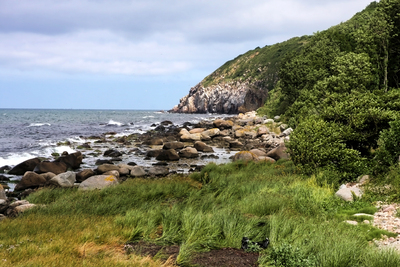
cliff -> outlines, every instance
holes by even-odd
[[[307,41],[310,37],[305,36],[293,38],[285,42],[252,50],[227,62],[211,74],[205,78],[198,84],[190,89],[189,94],[181,99],[179,104],[172,109],[171,112],[182,113],[216,113],[233,114],[255,110],[263,105],[268,96],[268,91],[273,89],[279,79],[278,72],[281,62],[286,55],[298,51]]]

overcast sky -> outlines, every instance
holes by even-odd
[[[349,19],[368,5],[371,0],[182,0],[0,0],[0,108],[58,108],[91,109],[170,109],[202,79],[227,61],[249,50],[283,41],[295,36],[310,35]]]

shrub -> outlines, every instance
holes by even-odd
[[[289,154],[294,163],[300,167],[302,172],[307,175],[314,173],[322,169],[332,169],[338,171],[338,180],[351,180],[361,174],[363,165],[362,159],[359,152],[355,150],[347,148],[344,139],[343,141],[344,130],[341,126],[333,122],[327,122],[321,119],[316,119],[310,118],[300,123],[294,132],[292,133],[290,141],[287,145]]]

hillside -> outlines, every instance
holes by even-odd
[[[307,36],[296,37],[284,42],[251,50],[227,62],[211,74],[190,90],[189,94],[180,100],[180,104],[173,109],[174,112],[191,113],[220,113],[233,114],[257,109],[263,105],[268,95],[268,91],[273,89],[278,80],[278,73],[281,61],[288,53],[297,52],[306,44],[311,37]]]

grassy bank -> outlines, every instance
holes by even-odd
[[[212,164],[205,167],[202,172],[193,174],[189,177],[181,176],[156,180],[134,179],[117,186],[98,191],[84,192],[73,189],[44,189],[27,197],[30,202],[44,205],[30,211],[15,219],[10,219],[0,223],[0,266],[117,266],[161,266],[161,261],[128,254],[123,250],[124,243],[142,240],[163,245],[176,244],[181,246],[177,261],[181,265],[190,267],[190,261],[196,253],[225,247],[240,248],[242,236],[246,236],[258,242],[269,236],[271,242],[269,248],[260,252],[259,262],[261,266],[399,266],[400,256],[390,251],[380,251],[368,242],[382,234],[391,234],[364,224],[355,226],[344,223],[345,219],[354,219],[353,214],[362,212],[373,214],[377,209],[370,203],[378,197],[368,193],[364,199],[349,203],[345,203],[334,196],[334,188],[321,182],[323,177],[303,177],[296,174],[296,170],[291,161],[283,161],[275,164],[233,163],[220,166]],[[173,266],[168,261],[164,266]]]

